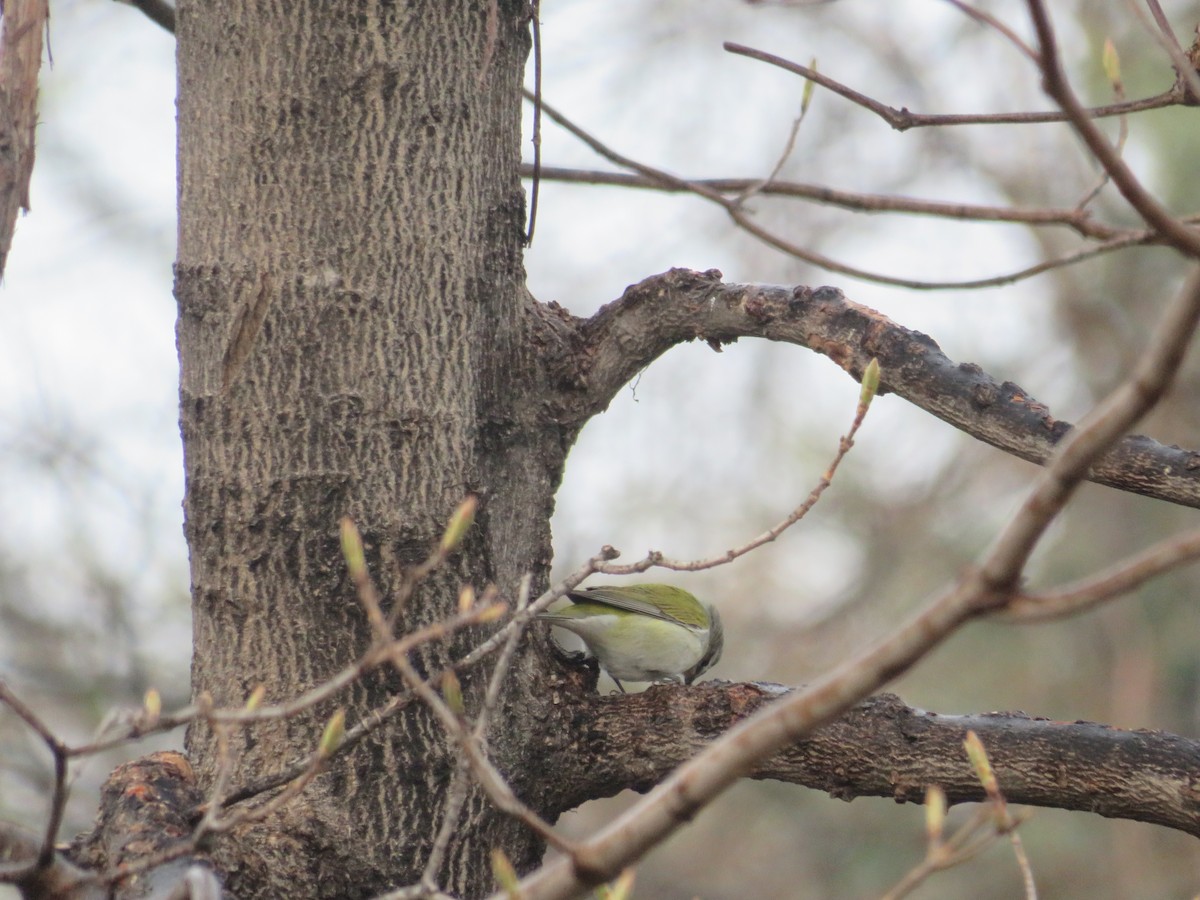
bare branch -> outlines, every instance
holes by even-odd
[[[164,0],[119,0],[119,2],[126,2],[140,11],[152,21],[168,32],[174,34],[176,29],[176,12],[174,6]]]
[[[532,135],[533,154],[532,181],[528,203],[529,207],[529,216],[525,239],[525,245],[531,245],[535,231],[541,179],[540,175],[541,161],[541,108],[542,82],[542,52],[540,18],[540,0],[531,0],[530,8],[534,66],[534,87],[532,92],[535,100]]]
[[[1043,465],[1072,427],[1014,382],[999,383],[976,365],[950,361],[929,336],[901,327],[880,313],[849,301],[835,288],[723,284],[717,272],[671,271],[634,285],[588,320],[572,320],[583,343],[570,342],[561,364],[573,372],[563,380],[587,386],[582,392],[564,393],[562,420],[582,422],[606,404],[629,379],[673,345],[697,338],[720,343],[751,336],[800,345],[826,355],[857,379],[872,358],[878,358],[882,371],[882,391],[893,392],[975,438],[1028,461]],[[1087,474],[1090,481],[1187,506],[1200,507],[1200,453],[1160,444],[1145,436],[1130,436],[1118,442]]]
[[[952,804],[984,801],[987,794],[961,748],[967,730],[975,731],[984,742],[1005,797],[1010,803],[1077,810],[1157,824],[1200,837],[1200,815],[1193,801],[1192,778],[1200,759],[1200,741],[1153,731],[1127,731],[1087,722],[1059,722],[1013,713],[956,716],[909,708],[896,696],[882,693],[857,705],[827,725],[754,766],[749,777],[797,783],[847,801],[871,795],[905,803],[922,803],[929,783],[940,786]],[[733,726],[804,692],[769,684],[731,684],[709,681],[688,688],[663,684],[613,702],[593,695],[579,696],[562,714],[572,716],[572,727],[546,726],[562,738],[549,765],[569,765],[588,783],[563,783],[549,802],[564,810],[587,798],[612,795],[624,789],[647,790],[710,746]],[[522,885],[529,899],[555,895],[562,881],[536,875]],[[693,811],[699,784],[690,779],[679,786],[674,814],[683,818]],[[609,873],[589,870],[577,863],[574,874],[582,881],[598,881]],[[628,748],[630,734],[639,735],[635,748]]]
[[[1013,272],[982,278],[957,281],[932,281],[891,276],[851,266],[790,241],[756,223],[736,197],[726,197],[721,189],[730,180],[702,181],[688,180],[644,164],[616,152],[542,100],[541,107],[546,116],[577,137],[604,158],[623,168],[631,169],[660,190],[692,193],[721,206],[738,226],[764,243],[794,257],[826,270],[871,282],[919,290],[977,289],[1008,284],[1117,249],[1144,243],[1161,243],[1154,231],[1122,233],[1103,244],[1087,248]],[[906,200],[877,198],[870,195],[857,195],[859,204],[865,196],[882,209],[939,215],[944,215],[955,205],[944,204],[923,209],[905,209]],[[1083,211],[1067,213],[1068,221],[1053,221],[1045,224],[1068,224],[1080,231],[1086,222]],[[989,218],[1018,222],[1028,219],[1018,213],[1011,216],[996,213]],[[855,195],[840,194],[840,199],[851,209]],[[951,217],[966,219],[970,215],[960,214]],[[839,196],[836,192],[828,191],[828,197]],[[546,178],[552,170],[543,168]],[[608,177],[604,183],[617,183]]]
[[[832,483],[834,477],[843,460],[854,445],[854,438],[863,423],[871,401],[878,386],[879,370],[877,365],[873,371],[874,385],[869,396],[860,397],[850,429],[839,441],[837,450],[830,464],[805,499],[785,517],[762,533],[739,545],[713,556],[690,560],[673,560],[654,550],[640,561],[630,564],[620,565],[605,563],[597,567],[597,571],[607,574],[624,576],[644,572],[656,566],[676,571],[700,571],[725,565],[775,540],[809,513]]]
[[[1057,103],[1095,158],[1110,176],[1118,190],[1145,221],[1183,254],[1200,260],[1200,233],[1188,227],[1157,201],[1141,184],[1094,122],[1098,112],[1083,107],[1069,85],[1059,60],[1058,51],[1049,17],[1041,0],[1026,0],[1038,36],[1044,90]]]
[[[996,617],[1004,621],[1027,622],[1054,620],[1074,615],[1132,591],[1153,577],[1200,559],[1200,533],[1195,531],[1165,540],[1129,560],[1121,562],[1091,577],[1056,589],[1018,594]]]
[[[992,114],[916,114],[904,108],[896,109],[867,96],[813,69],[772,54],[732,42],[726,42],[723,46],[728,52],[765,62],[808,79],[876,114],[896,130],[903,131],[917,127],[937,127],[963,125],[1038,124],[1071,121],[1071,115],[1060,110],[1053,111]],[[1175,85],[1164,93],[1150,97],[1092,108],[1082,112],[1089,118],[1102,118],[1179,105],[1185,96],[1179,86]]]
[[[1022,53],[1028,60],[1036,63],[1036,54],[1014,31],[998,19],[985,11],[969,5],[961,0],[946,0],[953,6],[971,18],[997,32]]]
[[[245,801],[265,792],[284,786],[303,776],[312,764],[312,754],[294,760],[277,772],[255,778],[229,793],[225,801],[226,808]],[[339,752],[345,752],[413,702],[415,698],[411,692],[404,692],[394,696],[346,731]]]
[[[32,869],[45,869],[52,864],[54,857],[54,846],[63,818],[68,792],[67,779],[68,749],[34,711],[15,695],[4,681],[0,679],[0,702],[7,706],[39,736],[52,755],[54,766],[54,786],[50,802],[50,809],[41,847],[36,857],[31,863]]]
[[[607,547],[603,553],[584,564],[579,571],[568,576],[527,607],[517,609],[516,613],[505,626],[475,648],[451,667],[456,672],[470,668],[513,641],[512,635],[525,627],[536,614],[575,587],[595,571],[600,560],[613,558],[615,551]],[[395,695],[347,730],[340,749],[347,750],[413,702],[416,698],[412,691],[405,691]],[[227,806],[244,801],[264,792],[280,787],[302,775],[310,763],[308,756],[293,761],[278,772],[257,778],[230,793],[226,802]],[[398,644],[402,648],[416,645]]]
[[[898,884],[881,896],[880,900],[901,900],[936,873],[965,863],[992,845],[999,836],[994,826],[990,806],[980,806],[962,826],[954,833],[949,841],[928,847],[925,859],[906,874]]]
[[[688,178],[685,183],[705,187],[734,199],[751,190],[760,195],[803,199],[856,212],[892,212],[964,221],[999,222],[1040,226],[1059,226],[1070,229],[1085,237],[1105,241],[1119,239],[1133,243],[1154,243],[1154,231],[1119,228],[1096,222],[1086,210],[1078,208],[1048,208],[1026,209],[941,201],[901,196],[841,191],[820,185],[774,179],[764,184],[760,180],[739,178]],[[570,183],[605,185],[670,193],[685,193],[688,188],[643,174],[542,166],[541,179]],[[522,177],[532,177],[532,165],[522,164]]]
[[[192,841],[197,845],[208,832],[219,833],[228,832],[244,824],[264,821],[297,798],[327,766],[329,756],[319,749],[309,754],[308,762],[302,771],[284,785],[284,789],[264,803],[250,807],[244,807],[229,814],[219,815],[219,811],[230,804],[218,805],[220,794],[212,792],[213,798],[203,807],[204,817],[193,833]]]
[[[415,670],[405,654],[395,653],[391,656],[392,664],[412,691],[430,708],[446,731],[462,750],[480,785],[500,810],[520,820],[550,844],[561,849],[569,848],[569,843],[553,831],[552,827],[516,797],[502,775],[487,757],[478,743],[472,737],[456,714],[430,685]]]
[[[430,894],[437,891],[436,877],[441,867],[448,847],[458,825],[460,813],[468,795],[470,762],[465,752],[459,756],[450,785],[443,800],[442,820],[418,885]],[[516,623],[511,630],[490,677],[486,693],[470,737],[486,753],[488,721],[498,702],[513,654],[524,631],[521,623]],[[532,578],[527,573],[521,581],[516,606],[518,612],[528,608]]]
[[[1082,481],[1088,478],[1095,464],[1121,436],[1162,398],[1173,380],[1200,319],[1200,267],[1194,268],[1182,290],[1168,305],[1130,376],[1088,413],[1059,445],[1033,490],[996,541],[982,567],[982,576],[988,584],[1007,593],[1016,585],[1019,575],[1041,535]]]
[[[1195,64],[1181,46],[1158,0],[1145,0],[1152,23],[1147,21],[1147,12],[1134,0],[1127,0],[1126,4],[1145,27],[1147,31],[1165,51],[1171,59],[1176,70],[1178,82],[1188,91],[1186,101],[1194,105],[1200,97],[1200,78]]]

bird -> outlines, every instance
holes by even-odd
[[[622,681],[680,681],[688,685],[719,661],[723,648],[723,626],[716,608],[701,602],[688,591],[666,584],[635,584],[622,586],[606,585],[573,590],[566,595],[572,604],[538,614],[537,618],[573,632],[581,638],[621,691],[625,691]]]

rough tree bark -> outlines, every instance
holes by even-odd
[[[179,245],[176,281],[186,475],[186,535],[190,546],[194,618],[193,692],[236,706],[260,683],[279,701],[321,681],[366,649],[369,632],[340,558],[336,520],[350,514],[363,530],[370,563],[385,593],[397,568],[424,558],[464,494],[483,497],[477,527],[453,566],[424,583],[403,613],[402,629],[445,618],[463,582],[515,586],[528,570],[543,584],[550,555],[549,518],[567,444],[529,396],[531,347],[521,327],[527,306],[521,257],[525,205],[519,177],[521,79],[528,48],[528,5],[518,0],[453,4],[349,0],[294,5],[255,0],[181,2],[178,13]],[[335,766],[278,819],[223,843],[218,854],[234,896],[362,896],[418,878],[455,758],[427,713],[416,705]],[[444,888],[470,897],[491,883],[487,849],[502,846],[522,868],[539,860],[541,844],[473,793],[440,880]],[[233,784],[276,768],[315,746],[330,705],[235,741]],[[524,729],[508,726],[492,736],[493,757],[521,790]],[[513,666],[509,716],[537,716],[530,657]],[[387,698],[388,679],[370,678],[345,699],[350,722]],[[194,727],[186,743],[204,784],[218,761],[210,731]],[[454,645],[423,649],[421,667],[436,673]],[[480,680],[468,674],[464,690],[472,697]]]
[[[3,29],[0,35],[0,275],[4,272],[19,212],[28,212],[30,208],[29,187],[34,161],[38,80],[43,48],[43,38],[49,13],[47,0],[12,0],[3,7]]]

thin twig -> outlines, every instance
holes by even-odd
[[[960,826],[944,841],[930,841],[923,860],[907,872],[897,884],[881,896],[880,900],[901,900],[936,873],[964,864],[992,845],[1003,834],[995,828],[993,811],[990,805],[980,805],[972,814],[969,819]]]
[[[793,152],[800,128],[806,116],[809,107],[807,95],[802,102],[800,112],[794,120],[791,127],[783,149],[772,169],[766,177],[752,184],[736,197],[733,201],[739,205],[743,205],[750,199],[772,184],[776,179]]]
[[[1182,253],[1194,259],[1200,258],[1200,233],[1184,224],[1152,196],[1143,186],[1095,124],[1096,111],[1084,108],[1070,87],[1060,62],[1058,49],[1049,15],[1041,0],[1026,0],[1038,37],[1044,90],[1062,109],[1071,125],[1083,140],[1094,157],[1109,174],[1117,188],[1137,213],[1169,243]]]
[[[839,440],[838,448],[829,466],[805,499],[783,519],[762,533],[739,546],[730,549],[718,555],[689,561],[672,560],[655,551],[635,563],[624,565],[602,563],[595,569],[598,573],[621,576],[641,573],[653,567],[664,568],[675,571],[701,571],[725,565],[776,539],[808,514],[831,484],[838,468],[854,444],[854,439],[866,416],[870,403],[859,401],[850,429]]]
[[[953,6],[974,20],[994,30],[1006,39],[1024,55],[1030,62],[1037,63],[1037,58],[1035,51],[1026,43],[1010,28],[993,16],[985,11],[969,5],[961,0],[946,0]]]
[[[54,847],[64,814],[67,797],[68,748],[51,730],[32,709],[23,702],[8,686],[4,680],[0,678],[0,702],[7,706],[38,735],[51,753],[54,764],[54,787],[51,797],[50,808],[40,848],[36,857],[27,867],[29,872],[49,867],[54,862]]]
[[[38,861],[43,839],[12,823],[0,821],[0,878],[3,883],[16,885],[26,897],[70,898],[74,900],[107,900],[110,894],[100,889],[88,890],[91,874],[57,854],[48,867],[38,866]]]
[[[1007,223],[1040,226],[1056,226],[1070,229],[1083,237],[1099,240],[1110,240],[1116,238],[1150,241],[1154,237],[1151,231],[1119,228],[1095,221],[1089,212],[1075,208],[1041,208],[1029,209],[942,201],[894,195],[843,191],[815,184],[782,180],[772,180],[755,191],[763,195],[806,200],[851,211],[868,213],[893,212],[955,220]],[[541,170],[542,179],[562,182],[613,186],[670,193],[686,192],[688,188],[638,173],[544,166]],[[732,200],[761,183],[760,179],[722,177],[718,178],[688,178],[686,182],[715,190]],[[522,164],[522,177],[531,177],[532,165]]]
[[[525,237],[525,245],[529,247],[532,243],[536,224],[540,184],[541,154],[541,108],[542,86],[542,53],[540,23],[540,0],[531,0],[531,24],[534,64],[534,109],[532,131],[532,139],[534,159],[529,204],[530,209],[528,227]]]
[[[436,877],[455,831],[463,805],[467,799],[469,784],[466,776],[471,768],[466,753],[459,756],[451,782],[444,799],[440,826],[418,884],[431,894],[438,890]],[[497,702],[513,652],[522,633],[521,628],[514,628],[500,655],[493,673],[471,737],[486,753],[486,731],[489,714]],[[531,576],[527,574],[522,578],[516,608],[519,612],[528,605]]]
[[[1113,598],[1127,594],[1152,578],[1186,564],[1200,560],[1200,531],[1193,531],[1161,542],[1133,557],[1085,579],[1051,590],[1020,593],[995,617],[1002,621],[1021,623],[1054,620],[1078,614]]]
[[[226,808],[287,784],[302,775],[311,765],[313,755],[309,755],[293,761],[277,772],[257,778],[230,792],[225,802]],[[339,748],[339,752],[347,751],[354,745],[412,703],[415,698],[411,692],[405,691],[392,697],[388,701],[366,715],[357,723],[346,730],[346,734]]]
[[[225,723],[215,722],[205,718],[216,740],[216,773],[206,802],[203,808],[203,814],[192,835],[193,844],[197,845],[206,833],[217,830],[216,826],[219,818],[226,789],[234,766],[234,762],[229,746],[229,731],[231,726]]]
[[[467,798],[469,787],[468,775],[470,765],[464,753],[458,758],[450,784],[443,799],[440,825],[418,883],[421,888],[429,893],[437,892],[438,888],[436,877],[441,867],[451,839],[456,831],[462,808]]]
[[[241,809],[212,820],[207,829],[213,832],[227,832],[244,824],[263,821],[285,806],[302,793],[305,789],[326,766],[329,757],[318,750],[312,753],[304,770],[301,774],[287,783],[285,789],[261,805]]]
[[[546,116],[585,143],[601,156],[619,166],[636,172],[667,190],[690,192],[721,206],[738,226],[768,245],[820,268],[870,282],[920,290],[974,289],[1001,286],[1118,249],[1154,240],[1154,232],[1129,233],[1100,245],[1089,247],[1054,260],[1045,261],[1015,272],[984,278],[959,281],[929,281],[889,276],[848,265],[789,241],[758,225],[733,199],[725,197],[720,190],[701,181],[690,181],[636,161],[615,151],[573,122],[556,109],[543,101],[542,107]],[[550,177],[551,170],[543,170],[544,177]]]
[[[619,556],[618,552],[610,546],[605,546],[595,555],[546,591],[523,610],[518,610],[506,625],[466,655],[458,664],[465,667],[473,665],[498,649],[507,642],[512,631],[524,627],[540,612],[581,584],[586,578],[597,572],[603,563]]]
[[[673,561],[655,550],[638,562],[626,565],[610,565],[608,561],[617,557],[617,551],[607,546],[527,607],[519,609],[507,626],[465,657],[463,663],[472,662],[495,649],[501,641],[508,641],[508,646],[515,647],[515,631],[522,627],[538,613],[566,594],[592,574],[625,575],[635,574],[657,567],[680,571],[697,571],[726,564],[762,545],[773,541],[808,513],[831,483],[837,469],[853,445],[853,440],[864,420],[869,406],[869,398],[860,398],[850,429],[839,441],[838,450],[826,471],[805,500],[782,520],[750,541],[714,557],[689,561]]]
[[[918,114],[905,109],[896,109],[859,92],[813,69],[772,54],[732,42],[724,42],[724,49],[731,53],[761,61],[801,76],[876,114],[896,130],[903,131],[917,127],[938,127],[968,125],[1039,124],[1070,121],[1070,114],[1063,111],[1028,112],[993,114]],[[1179,105],[1183,99],[1183,93],[1177,86],[1160,94],[1137,100],[1091,108],[1084,112],[1090,118],[1102,118]]]
[[[524,627],[528,620],[517,620],[514,624],[494,667],[481,708],[477,716],[472,736],[483,748],[487,748],[487,732],[491,715],[499,703],[500,696],[514,654],[524,632]],[[520,613],[529,607],[532,577],[529,572],[522,577],[519,587],[515,612]]]
[[[1127,5],[1147,31],[1169,56],[1176,71],[1178,81],[1187,87],[1193,101],[1200,98],[1200,81],[1194,64],[1189,58],[1176,37],[1165,14],[1157,0],[1146,0],[1146,4],[1153,22],[1147,21],[1146,12],[1133,0],[1127,0]]]
[[[1077,209],[1081,211],[1085,210],[1111,180],[1107,171],[1102,169],[1092,188],[1083,195],[1077,205]],[[1122,156],[1128,136],[1129,129],[1128,116],[1123,115],[1118,118],[1118,135],[1115,149],[1118,156]],[[1112,86],[1115,98],[1119,101],[1124,100],[1124,87],[1119,75],[1114,73]]]
[[[523,822],[542,838],[556,848],[569,851],[571,844],[553,831],[552,827],[517,798],[503,777],[472,738],[459,717],[425,679],[418,674],[404,653],[393,652],[389,660],[411,690],[427,705],[449,735],[456,740],[463,751],[477,780],[494,804],[503,812]]]

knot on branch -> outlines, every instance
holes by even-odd
[[[126,763],[114,770],[102,787],[100,809],[95,828],[77,840],[72,857],[91,868],[116,868],[169,850],[190,834],[195,823],[196,810],[204,800],[191,765],[185,756],[177,752],[165,751]]]

